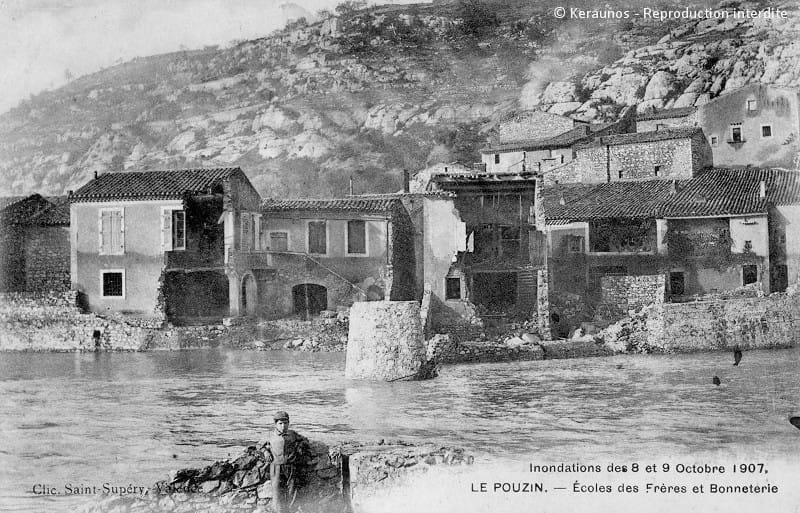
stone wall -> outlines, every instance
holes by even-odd
[[[762,298],[750,298],[674,304],[670,303],[664,304],[662,345],[665,351],[696,351],[731,348],[737,345],[743,349],[755,349],[777,347],[791,347],[800,343],[800,295],[775,294]]]
[[[794,347],[800,340],[800,295],[773,294],[767,297],[657,304],[645,308],[603,330],[599,336],[610,348],[618,352],[688,352],[718,350],[726,350],[738,346],[742,349],[759,349],[779,347]]]
[[[425,366],[427,360],[426,347],[423,338],[423,328],[420,316],[420,304],[414,301],[380,301],[355,303],[351,308],[345,374],[348,379],[366,379],[390,381],[417,376]]]
[[[61,226],[28,226],[26,229],[25,248],[24,252],[26,291],[66,291],[70,289],[70,260],[69,227]]]
[[[665,277],[662,273],[657,275],[623,276],[602,276],[601,281],[601,298],[595,313],[595,321],[601,324],[607,324],[614,322],[628,315],[631,310],[638,310],[648,305],[664,303],[665,297]]]
[[[540,139],[554,136],[570,130],[575,126],[575,122],[571,119],[564,116],[538,111],[528,111],[516,114],[513,117],[502,122],[498,130],[498,137],[501,142],[517,141],[529,139]]]
[[[235,347],[253,347],[253,342],[258,340],[258,325],[227,326],[162,327],[161,322],[150,319],[138,319],[116,315],[106,317],[84,312],[80,305],[82,297],[75,291],[40,293],[0,293],[0,351],[129,351],[165,349],[174,350],[225,344]]]

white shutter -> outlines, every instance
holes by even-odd
[[[124,208],[117,212],[118,230],[118,247],[116,245],[117,253],[124,254],[125,250],[125,229],[124,212]]]
[[[112,253],[112,236],[113,230],[112,211],[100,211],[100,244],[99,253],[106,255]]]
[[[262,248],[261,239],[261,214],[253,214],[254,221],[253,232],[254,245],[254,249],[259,252]]]
[[[161,211],[161,248],[163,252],[172,250],[172,213],[171,209],[163,208]]]

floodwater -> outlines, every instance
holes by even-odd
[[[97,486],[148,486],[177,468],[201,465],[236,454],[245,446],[265,438],[273,410],[288,409],[295,429],[311,438],[330,443],[354,439],[372,441],[387,438],[461,446],[472,451],[480,462],[527,465],[531,460],[541,463],[631,461],[690,457],[699,462],[717,459],[800,460],[800,433],[787,419],[800,413],[800,348],[746,352],[739,368],[732,365],[733,354],[650,355],[530,362],[444,366],[438,379],[424,382],[368,383],[344,379],[344,354],[206,350],[142,353],[2,353],[0,361],[0,511],[44,511],[69,509],[74,498],[63,497],[64,489]],[[55,488],[61,496],[43,496],[32,493],[36,484],[39,491]],[[715,374],[722,385],[711,384]]]

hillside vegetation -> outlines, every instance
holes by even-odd
[[[473,162],[498,122],[519,109],[538,108],[598,121],[613,119],[625,105],[641,103],[641,108],[682,106],[704,101],[750,82],[800,86],[800,17],[795,4],[786,4],[790,19],[665,22],[642,20],[557,20],[548,3],[463,1],[459,2],[376,7],[365,10],[352,2],[341,5],[336,14],[312,25],[300,20],[262,39],[239,42],[227,48],[211,48],[140,58],[78,79],[59,89],[39,94],[0,117],[0,195],[59,194],[79,187],[98,172],[204,166],[242,166],[263,197],[333,196],[346,194],[349,177],[353,177],[356,193],[398,190],[403,169],[417,170],[438,162]]]

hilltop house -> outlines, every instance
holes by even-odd
[[[69,242],[69,214],[65,204],[65,198],[58,197],[46,199],[37,193],[27,197],[7,198],[0,210],[0,292],[32,292],[68,290],[70,285]]]
[[[72,288],[82,293],[90,310],[97,313],[115,313],[158,323],[165,318],[178,322],[220,318],[225,316],[254,315],[259,312],[257,280],[270,270],[268,255],[261,249],[259,236],[260,228],[259,196],[240,167],[116,173],[102,174],[79,189],[70,198],[71,276]]]
[[[357,196],[335,199],[264,200],[261,205],[263,246],[267,248],[276,271],[261,289],[262,313],[269,317],[280,317],[293,314],[310,315],[365,300],[416,300],[414,233],[409,215],[399,198],[391,195],[378,196]]]
[[[682,127],[700,127],[708,141],[715,166],[743,166],[796,168],[800,161],[800,90],[754,83],[721,95],[700,106],[641,113],[636,119],[636,131],[643,132]]]
[[[575,293],[597,302],[606,291],[601,290],[603,276],[664,275],[668,300],[679,301],[688,296],[729,291],[745,286],[754,287],[765,293],[785,290],[787,285],[800,282],[800,232],[792,228],[800,223],[800,172],[766,169],[715,169],[706,170],[695,178],[680,180],[627,181],[596,184],[561,184],[547,188],[545,203],[553,289]]]

